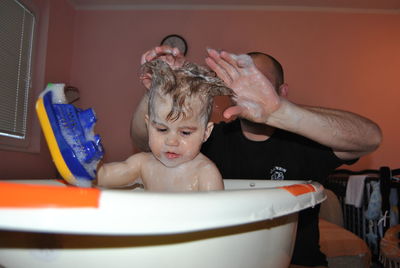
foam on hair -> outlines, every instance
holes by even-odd
[[[211,115],[213,103],[213,97],[225,95],[234,95],[233,91],[225,85],[223,81],[216,76],[215,72],[193,63],[187,62],[181,67],[173,69],[163,61],[159,59],[144,63],[142,66],[142,73],[150,73],[152,77],[152,82],[149,94],[149,117],[154,111],[154,97],[158,95],[162,97],[169,96],[172,98],[172,105],[171,110],[166,119],[174,121],[182,117],[184,118],[190,116],[193,112],[191,105],[192,101],[200,101],[202,107],[200,112],[206,123],[207,123]]]

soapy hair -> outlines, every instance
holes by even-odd
[[[152,81],[149,93],[149,98],[148,113],[150,117],[154,112],[156,104],[154,100],[157,95],[161,97],[169,96],[172,100],[172,105],[171,110],[167,116],[167,120],[175,121],[180,118],[186,118],[192,115],[196,112],[199,112],[206,124],[210,120],[213,104],[213,97],[225,95],[234,95],[233,91],[225,85],[223,81],[216,76],[215,72],[193,63],[187,62],[181,67],[172,69],[169,65],[160,59],[156,59],[142,65],[142,73],[151,73]],[[193,102],[200,102],[201,106],[200,111],[195,111],[191,108]]]

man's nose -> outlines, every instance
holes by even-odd
[[[179,144],[179,137],[174,133],[170,133],[166,138],[165,143],[166,145],[171,146],[178,146]]]

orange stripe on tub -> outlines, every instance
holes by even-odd
[[[293,184],[295,185],[291,185],[280,187],[279,188],[283,189],[289,192],[293,195],[296,196],[312,192],[315,192],[316,190],[312,184]]]
[[[16,183],[4,182],[0,182],[0,208],[81,208],[85,207],[98,208],[99,206],[100,190],[93,188],[83,188],[67,186],[59,186],[37,185]]]

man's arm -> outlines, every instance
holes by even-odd
[[[148,96],[147,91],[142,98],[142,99],[137,108],[133,116],[131,124],[131,136],[134,144],[141,150],[147,152],[151,151],[150,150],[148,143],[148,133],[147,128],[145,122],[145,115],[147,114],[148,100]]]
[[[246,55],[236,55],[225,52],[218,52],[209,48],[206,63],[230,87],[236,92],[234,99],[236,105],[227,109],[224,113],[224,117],[239,116],[257,123],[261,123],[286,130],[306,137],[331,148],[338,157],[344,160],[353,159],[359,157],[375,150],[381,142],[382,136],[380,128],[373,122],[368,119],[352,113],[333,109],[302,106],[293,103],[279,96],[270,82],[255,66],[250,57]]]
[[[282,100],[280,108],[270,115],[266,121],[266,124],[299,134],[326,146],[332,148],[337,157],[344,160],[354,159],[376,150],[381,142],[382,136],[380,128],[375,123],[368,119],[359,115],[349,112],[338,110],[325,108],[302,106],[294,104],[286,100]]]

